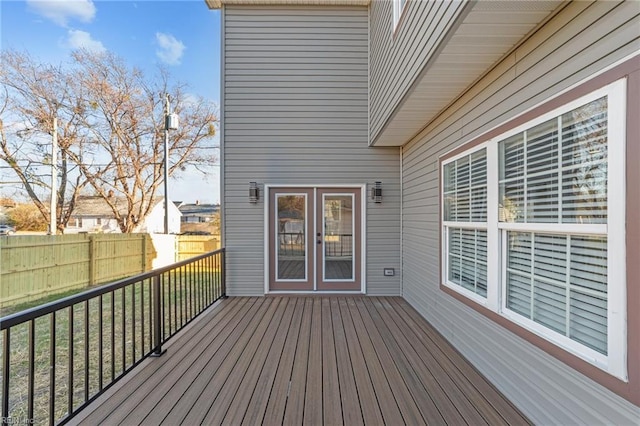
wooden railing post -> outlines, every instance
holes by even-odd
[[[162,349],[162,305],[161,282],[161,273],[153,277],[153,291],[154,307],[153,311],[154,331],[154,350],[151,356],[158,357],[167,351]]]

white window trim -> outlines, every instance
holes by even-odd
[[[441,163],[441,182],[444,182],[445,165],[485,148],[487,156],[487,223],[457,222],[444,221],[444,199],[441,199],[442,271],[442,284],[494,312],[622,380],[627,382],[626,271],[625,211],[626,193],[625,181],[626,113],[626,79],[621,79],[567,103],[454,156],[448,158]],[[499,222],[499,166],[498,143],[512,136],[597,99],[607,95],[607,139],[608,147],[607,224],[510,223]],[[605,355],[506,308],[506,235],[509,230],[567,235],[598,235],[607,237],[607,339],[608,349]],[[448,280],[448,238],[447,231],[448,227],[482,229],[487,229],[487,295],[486,299]],[[441,197],[445,187],[441,187]]]
[[[394,31],[397,27],[401,16],[403,11],[407,4],[408,0],[404,0],[403,4],[401,6],[401,0],[393,0],[393,17],[394,21],[393,24]]]

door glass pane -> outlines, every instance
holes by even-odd
[[[277,280],[306,280],[306,261],[307,257],[306,248],[306,194],[297,194],[293,195],[277,195]]]
[[[353,261],[354,254],[353,239],[353,227],[354,223],[353,214],[353,195],[327,195],[323,197],[324,225],[324,242],[323,246],[324,252],[324,263],[323,268],[324,276],[324,280],[354,280]]]

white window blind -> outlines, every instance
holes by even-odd
[[[583,344],[603,354],[607,354],[607,265],[606,238],[565,236],[536,233],[508,232],[508,243],[506,274],[507,278],[506,301],[507,308],[558,333]]]
[[[603,97],[510,137],[499,143],[500,163],[500,222],[537,223],[606,223],[607,211],[607,98]]]

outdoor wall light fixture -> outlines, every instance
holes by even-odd
[[[258,186],[256,182],[250,182],[249,185],[249,202],[254,204],[258,202],[259,198],[259,190]]]
[[[382,201],[382,184],[380,181],[376,181],[372,187],[371,188],[371,199],[376,203],[381,203]]]

